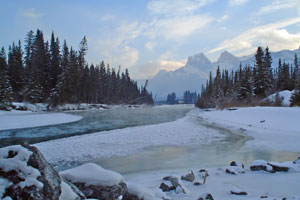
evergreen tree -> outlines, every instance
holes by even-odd
[[[0,52],[0,110],[7,110],[10,105],[11,105],[12,97],[11,98],[12,93],[12,89],[9,82],[7,74],[7,68],[6,55],[4,47],[3,46]]]
[[[51,76],[50,87],[51,89],[56,87],[57,82],[58,78],[58,77],[61,73],[61,69],[60,62],[61,62],[60,55],[60,50],[59,41],[57,37],[55,40],[54,32],[52,32],[50,44],[50,63],[51,61],[50,70],[50,78]]]
[[[13,93],[13,96],[16,101],[22,101],[22,92],[24,84],[24,74],[23,55],[22,49],[21,45],[21,44],[20,40],[17,46],[13,43],[12,47],[9,48],[8,59],[8,72],[9,81],[10,81]]]

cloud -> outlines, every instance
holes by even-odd
[[[248,0],[229,0],[229,5],[232,6],[237,6],[245,4]]]
[[[165,0],[152,0],[147,4],[147,8],[150,12],[151,14],[158,15],[165,15],[169,16],[180,15],[185,15],[188,13],[193,13],[199,9],[200,8],[214,1],[214,0]]]
[[[146,42],[145,46],[147,50],[148,49],[149,51],[153,51],[154,48],[157,44],[154,42]]]
[[[230,17],[226,14],[227,15],[224,15],[216,21],[220,22],[218,23],[221,23],[225,21]]]
[[[41,13],[38,13],[34,8],[30,8],[25,10],[24,10],[22,14],[24,17],[32,18],[36,19],[41,17],[45,14]]]
[[[235,51],[239,55],[244,55],[249,54],[249,52],[253,53],[257,46],[269,46],[272,51],[278,51],[284,49],[295,49],[299,47],[300,41],[300,33],[294,34],[290,33],[284,28],[290,25],[294,25],[300,23],[300,17],[296,17],[298,18],[294,18],[278,22],[266,25],[256,27],[245,32],[237,36],[232,39],[223,41],[222,43],[215,48],[210,50],[209,53],[214,53],[223,50],[227,50],[234,53]]]
[[[300,0],[276,0],[270,5],[264,6],[259,9],[255,14],[256,15],[262,15],[266,14],[271,13],[278,10],[290,8],[299,6],[300,2]]]
[[[212,17],[199,14],[196,15],[186,16],[168,18],[158,19],[160,20],[155,20],[150,24],[149,25],[149,29],[144,34],[152,39],[153,39],[161,36],[168,40],[178,40],[183,39],[189,36],[195,32],[201,29],[206,25],[213,21]]]
[[[172,71],[177,69],[185,65],[186,61],[186,60],[179,61],[173,60],[161,60],[159,61],[151,61],[145,64],[138,65],[132,68],[130,72],[135,79],[149,79],[153,77],[161,70]]]
[[[125,67],[130,67],[136,64],[139,58],[139,50],[133,47],[130,43],[134,40],[141,35],[141,33],[144,28],[144,24],[135,21],[131,22],[123,21],[118,24],[114,30],[104,31],[102,30],[99,36],[100,39],[95,38],[90,42],[95,43],[93,51],[101,55],[105,61],[109,63],[113,66],[121,65]]]

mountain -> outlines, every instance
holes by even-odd
[[[170,71],[162,70],[157,73],[153,78],[149,80],[149,89],[153,94],[156,100],[165,100],[168,94],[174,92],[176,93],[177,97],[181,98],[185,90],[196,91],[200,94],[201,86],[206,84],[210,71],[215,72],[218,66],[222,69],[234,70],[239,68],[239,65],[242,64],[242,66],[248,65],[252,66],[255,62],[254,54],[246,56],[238,57],[233,55],[227,51],[224,51],[216,62],[212,62],[202,53],[197,54],[193,56],[189,56],[187,62],[184,66],[177,69],[178,70]],[[278,59],[281,58],[282,62],[290,63],[290,64],[294,63],[294,57],[295,53],[300,56],[300,49],[298,49],[293,51],[289,50],[284,50],[276,52],[271,52],[272,60],[272,67],[275,68],[278,66]]]

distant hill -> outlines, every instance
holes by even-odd
[[[214,73],[218,66],[222,69],[232,70],[239,68],[240,62],[244,66],[247,64],[253,66],[255,59],[254,54],[246,56],[238,57],[233,55],[227,51],[224,51],[216,62],[212,62],[206,57],[204,53],[200,53],[193,56],[189,56],[185,65],[176,70],[172,71],[168,71],[162,70],[157,73],[153,78],[149,80],[149,90],[152,91],[154,98],[156,95],[156,100],[165,100],[168,94],[174,92],[176,93],[177,97],[181,98],[185,90],[195,91],[199,93],[201,89],[202,83],[204,86],[211,70]],[[295,52],[298,56],[300,53],[300,49],[296,50],[284,50],[276,52],[271,52],[272,59],[272,67],[275,68],[278,66],[278,59],[281,58],[282,62],[293,64]]]

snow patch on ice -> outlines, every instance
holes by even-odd
[[[35,127],[51,125],[58,124],[68,123],[81,120],[83,116],[60,113],[35,113],[24,111],[15,111],[11,112],[7,111],[4,111],[0,112],[0,130],[4,130],[15,129],[24,128]]]

